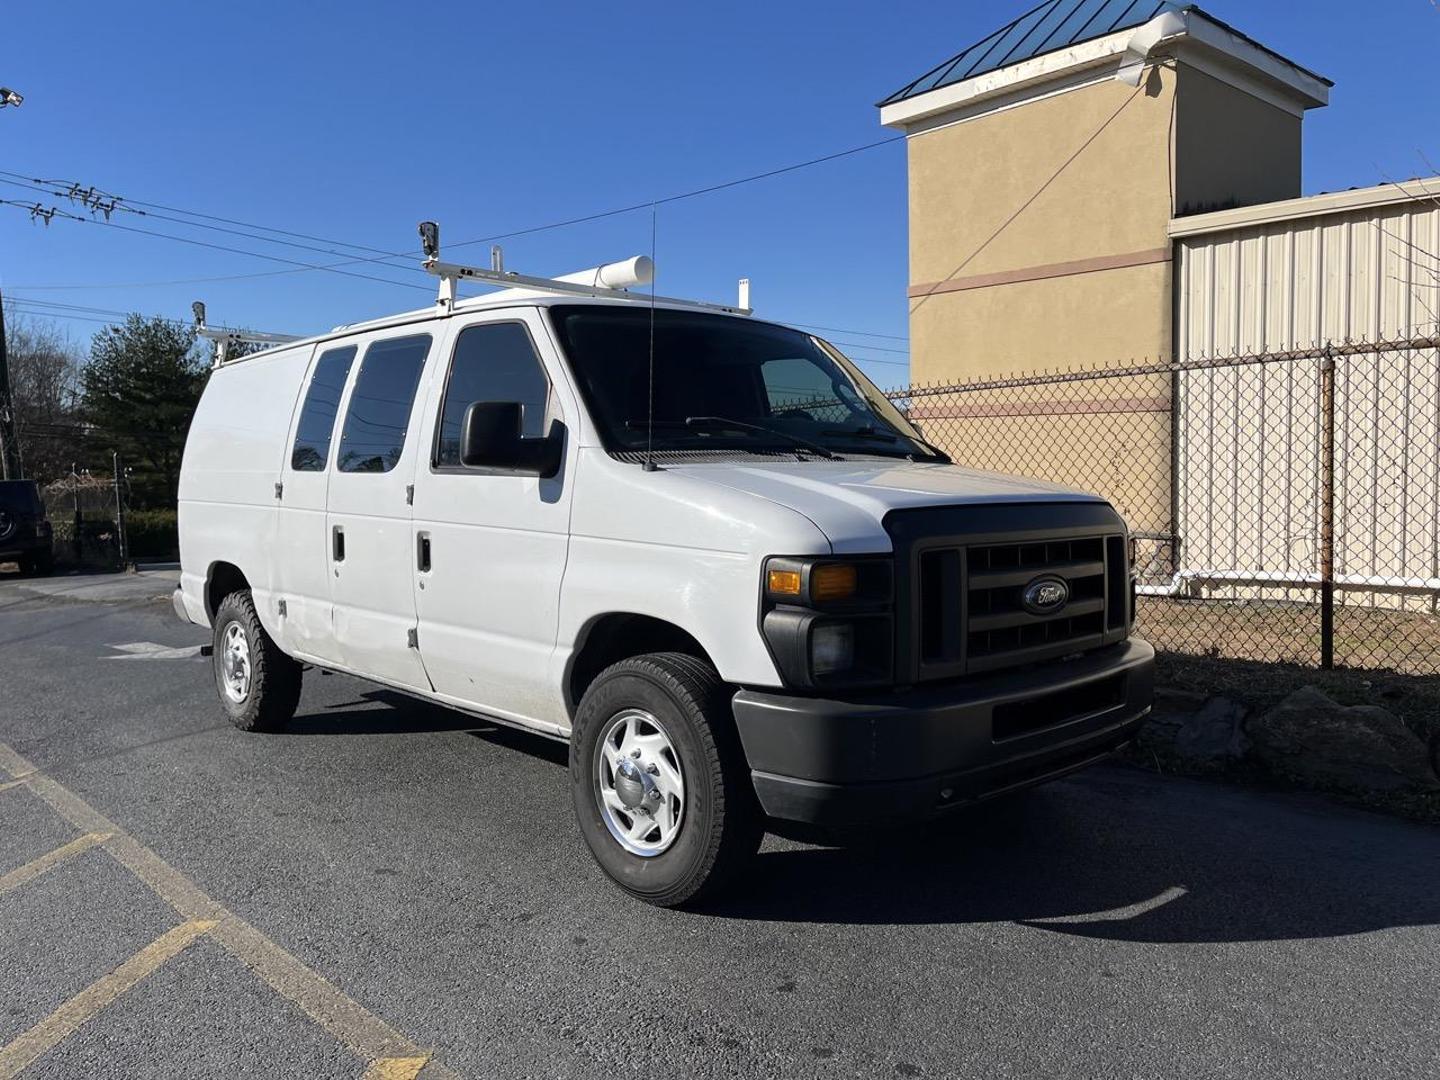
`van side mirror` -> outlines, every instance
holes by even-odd
[[[553,426],[549,434],[540,438],[523,437],[523,406],[517,402],[477,402],[470,403],[465,412],[461,431],[460,458],[463,466],[484,468],[513,475],[553,476],[558,472],[561,460],[563,437],[559,424]]]

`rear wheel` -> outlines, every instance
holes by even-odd
[[[225,596],[214,618],[213,658],[215,679],[221,703],[232,723],[243,731],[277,731],[283,729],[296,711],[302,684],[301,664],[282,652],[260,623],[249,590],[240,590]]]
[[[663,652],[624,660],[603,671],[588,689],[578,709],[571,742],[571,778],[574,807],[583,836],[603,871],[628,894],[655,905],[671,907],[693,902],[722,888],[753,857],[763,833],[763,822],[735,730],[727,690],[710,664],[685,654]]]

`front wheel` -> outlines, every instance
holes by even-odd
[[[755,853],[763,833],[763,821],[735,730],[725,686],[709,663],[681,653],[662,653],[625,659],[602,672],[584,695],[576,714],[570,753],[572,795],[578,823],[589,848],[604,872],[631,896],[659,906],[672,907],[693,902],[722,888]]]
[[[213,647],[214,674],[221,703],[232,723],[243,731],[277,731],[283,729],[293,715],[298,704],[302,681],[302,666],[282,651],[261,625],[248,589],[226,595],[215,615]]]

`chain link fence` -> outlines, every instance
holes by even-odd
[[[54,554],[58,563],[69,565],[114,567],[122,564],[126,555],[123,535],[124,507],[117,507],[117,487],[112,477],[76,472],[43,486],[40,490],[52,528]]]
[[[1440,674],[1440,338],[1335,345],[1301,351],[1244,355],[909,388],[889,394],[931,441],[965,466],[1049,481],[1106,496],[1129,521],[1139,585],[1137,630],[1159,648],[1181,653],[1423,674]]]

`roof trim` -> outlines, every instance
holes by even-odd
[[[982,106],[1002,97],[1006,107],[1054,92],[1056,83],[1065,82],[1068,90],[1109,76],[1119,66],[1130,40],[1141,28],[1131,27],[1043,54],[954,83],[880,106],[882,125],[910,130],[915,126],[933,127],[939,115],[955,113],[958,120],[986,110]],[[1186,29],[1158,43],[1158,49],[1213,73],[1218,67],[1228,70],[1228,80],[1297,115],[1328,103],[1330,81],[1288,60],[1193,6],[1176,13]]]
[[[877,107],[883,107],[1010,66],[1014,56],[1036,32],[1043,29],[1065,0],[1042,0],[1037,6],[1026,11],[1007,24],[930,69],[908,84],[877,103]],[[1085,0],[1075,0],[1074,6],[1062,14],[1032,51],[1013,60],[1016,64],[1142,25],[1148,20],[1165,12],[1184,10],[1173,0],[1148,0],[1150,14],[1137,20],[1128,19],[1139,0],[1132,0],[1107,24],[1095,24],[1111,0],[1090,0],[1096,5],[1084,22],[1074,30],[1074,36],[1050,44],[1072,20],[1085,15]],[[1021,28],[1025,29],[1005,53],[987,66],[992,54],[1013,32]],[[949,78],[952,71],[973,54],[989,45],[975,58],[962,78]],[[927,83],[932,83],[923,89],[916,89]]]
[[[1172,240],[1245,228],[1259,227],[1289,221],[1374,208],[1381,208],[1420,201],[1440,203],[1440,176],[1323,194],[1171,219],[1167,231]]]

